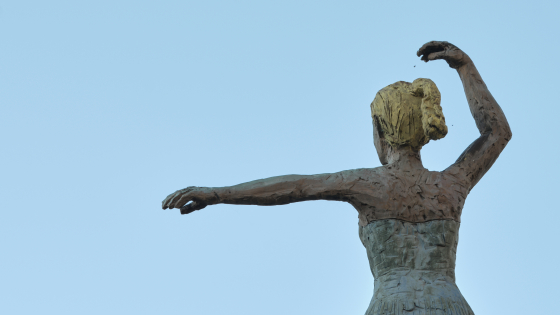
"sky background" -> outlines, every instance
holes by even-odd
[[[449,40],[470,55],[509,120],[514,137],[490,171],[471,192],[464,207],[456,266],[457,284],[476,314],[551,314],[557,311],[559,272],[558,156],[560,35],[558,1],[212,1],[17,1],[0,1],[0,131],[2,148],[0,174],[0,314],[269,314],[364,314],[372,296],[373,282],[365,250],[359,240],[357,212],[347,203],[318,201],[272,207],[217,205],[182,217],[177,210],[161,211],[161,201],[171,192],[189,186],[223,186],[284,174],[312,174],[381,166],[374,149],[369,105],[378,90],[397,81],[430,78],[439,86],[449,133],[445,139],[429,143],[421,152],[426,169],[440,171],[449,166],[478,135],[458,75],[442,61],[425,64],[416,57],[417,48],[431,40]]]

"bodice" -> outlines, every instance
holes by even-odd
[[[455,284],[455,261],[458,242],[459,222],[452,220],[435,220],[419,223],[411,223],[393,219],[374,221],[365,226],[360,226],[360,238],[366,249],[372,273],[375,279],[374,288],[374,295],[365,315],[436,314],[474,314]]]

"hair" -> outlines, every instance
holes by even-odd
[[[416,149],[420,148],[431,140],[437,140],[443,138],[448,132],[441,106],[441,95],[435,83],[429,79],[418,78],[412,83],[400,81],[390,85],[380,90],[371,104],[371,112],[374,126],[382,137],[393,147],[410,146]]]

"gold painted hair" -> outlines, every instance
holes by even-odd
[[[437,140],[443,138],[448,132],[441,106],[441,95],[435,83],[429,79],[418,78],[412,83],[400,81],[390,85],[380,90],[371,104],[371,112],[374,125],[378,130],[380,135],[392,146],[410,146],[416,149],[420,148],[431,140]]]

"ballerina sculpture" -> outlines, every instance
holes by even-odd
[[[470,57],[456,46],[444,41],[432,41],[422,46],[417,53],[425,62],[442,59],[457,71],[462,81],[469,106],[481,135],[460,156],[456,162],[443,171],[429,171],[423,167],[420,156],[421,147],[430,141],[443,138],[448,132],[440,105],[440,94],[435,84],[429,79],[417,79],[413,83],[397,82],[380,90],[371,104],[375,148],[383,166],[343,171],[336,173],[312,175],[287,175],[257,180],[229,187],[188,187],[169,195],[163,202],[163,209],[180,208],[181,214],[187,214],[216,203],[271,206],[311,200],[334,200],[349,202],[359,212],[359,236],[366,249],[374,281],[374,294],[365,315],[414,314],[474,314],[455,284],[455,264],[460,218],[467,195],[493,164],[512,136],[506,117],[486,86]]]

